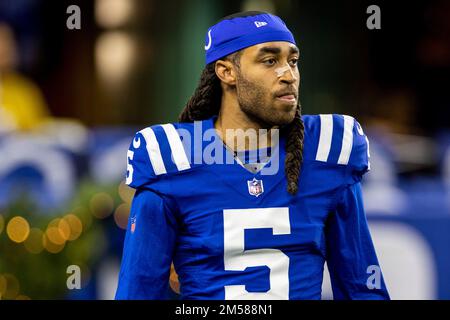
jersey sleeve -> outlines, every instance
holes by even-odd
[[[339,197],[335,211],[331,213],[326,226],[326,240],[327,246],[326,257],[331,279],[334,299],[339,300],[346,299],[369,300],[389,300],[389,295],[380,268],[372,241],[363,206],[361,187],[359,182],[345,187]]]
[[[142,187],[148,185],[157,179],[158,175],[166,173],[165,165],[162,159],[160,148],[154,132],[151,128],[146,128],[136,133],[130,145],[130,147],[127,153],[127,161],[126,184],[131,187],[136,188]]]
[[[166,191],[169,186],[165,178],[171,175],[191,168],[190,157],[191,152],[189,143],[190,139],[183,140],[183,135],[189,134],[189,131],[182,128],[177,128],[174,124],[170,124],[156,125],[145,128],[137,133],[131,143],[127,155],[127,163],[126,184],[131,187],[135,188],[148,187],[151,185],[160,192]],[[158,187],[154,186],[154,182],[158,182]]]
[[[174,211],[167,199],[165,199],[151,190],[143,189],[138,189],[133,200],[131,211],[126,234],[117,291],[115,298],[139,300],[144,299],[156,299],[161,300],[167,298],[170,270],[177,233],[177,224]]]
[[[306,159],[322,162],[332,165],[345,167],[350,174],[357,181],[370,169],[369,156],[370,158],[369,147],[369,141],[358,121],[352,117],[347,115],[331,114],[321,114],[313,116],[304,116],[305,130],[305,137],[308,146],[305,156]]]

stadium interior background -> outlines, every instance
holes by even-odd
[[[300,62],[301,82],[300,98],[304,114],[339,113],[352,115],[362,124],[371,141],[371,171],[364,180],[364,199],[369,223],[387,285],[393,299],[450,299],[450,13],[450,1],[366,1],[224,0],[211,1],[88,0],[82,1],[0,0],[0,295],[2,299],[112,299],[115,292],[124,234],[133,193],[124,184],[126,152],[134,132],[151,124],[173,122],[196,86],[204,63],[203,49],[205,30],[223,16],[242,10],[259,10],[272,12],[282,17],[296,36],[301,54]],[[370,30],[366,27],[367,7],[375,3],[381,8],[381,30]],[[68,265],[80,265],[82,277],[80,290],[69,290],[66,285]],[[81,9],[81,29],[69,30],[65,24],[70,15],[66,10],[73,3]],[[323,299],[332,299],[329,281],[325,276]]]

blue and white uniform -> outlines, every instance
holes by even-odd
[[[304,115],[305,132],[302,168],[297,195],[287,193],[287,182],[284,169],[286,139],[281,134],[278,149],[273,150],[269,166],[277,153],[279,169],[272,175],[251,172],[234,160],[232,164],[207,163],[194,158],[195,154],[208,148],[209,141],[196,142],[188,141],[182,133],[194,135],[195,127],[194,123],[178,123],[152,126],[138,132],[132,141],[128,155],[127,184],[136,189],[127,231],[116,299],[165,299],[172,260],[179,276],[181,299],[321,299],[324,262],[328,264],[335,299],[390,299],[382,275],[379,275],[379,287],[367,286],[371,272],[378,263],[365,216],[360,182],[363,174],[369,170],[369,151],[368,140],[358,122],[350,116],[334,115]],[[213,128],[215,117],[201,122],[203,130]],[[223,154],[229,153],[216,134],[210,139],[220,142]],[[257,188],[250,190],[252,181]]]

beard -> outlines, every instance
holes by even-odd
[[[238,102],[241,109],[249,118],[259,123],[264,127],[269,127],[287,125],[293,121],[296,113],[296,108],[290,107],[277,108],[275,105],[275,97],[268,96],[268,90],[254,82],[249,81],[238,72],[236,89]]]

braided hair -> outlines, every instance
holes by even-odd
[[[193,94],[182,111],[179,117],[179,122],[191,122],[209,119],[214,115],[218,115],[221,107],[222,90],[220,81],[215,72],[215,61],[206,66],[202,72],[199,83]],[[289,124],[283,127],[282,131],[287,137],[286,143],[285,174],[287,178],[287,191],[293,195],[297,193],[298,189],[298,182],[303,160],[304,134],[304,124],[301,115],[301,107],[298,103],[294,120]],[[230,60],[235,64],[239,66],[240,50],[224,58]],[[224,17],[222,20],[231,18],[237,15]]]

